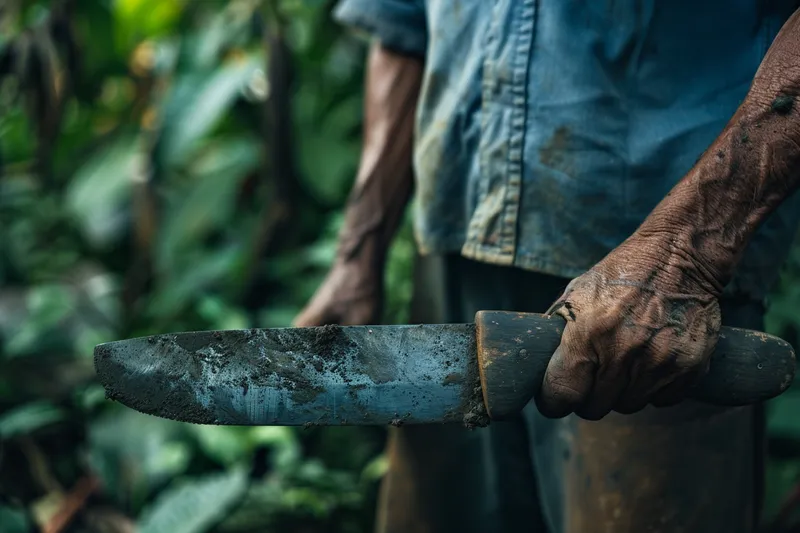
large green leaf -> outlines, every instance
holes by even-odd
[[[384,454],[380,454],[368,463],[362,470],[361,475],[361,479],[368,482],[372,482],[377,481],[383,477],[387,473],[389,466],[389,458]]]
[[[300,109],[295,113],[297,122],[298,133],[296,137],[301,153],[315,155],[311,157],[300,157],[299,161],[303,182],[319,201],[328,204],[341,204],[352,184],[357,166],[361,141],[353,136],[359,123],[361,101],[355,97],[337,103],[328,113],[312,113],[307,109],[302,109],[303,97],[307,100],[304,105],[312,108],[321,104],[313,101],[318,95],[309,95],[306,88],[306,92],[300,91]]]
[[[0,524],[2,527],[0,530],[4,533],[29,533],[31,530],[31,526],[30,522],[23,511],[2,505],[0,505]]]
[[[32,286],[21,294],[15,291],[0,291],[0,333],[5,339],[4,352],[7,357],[37,355],[48,352],[61,353],[65,356],[76,354],[91,356],[95,344],[113,339],[119,311],[115,281],[112,277],[89,265],[79,265],[79,267],[60,274],[70,283],[48,283]]]
[[[60,421],[64,419],[65,415],[63,410],[48,403],[44,402],[36,402],[22,405],[3,414],[0,418],[0,438],[5,439],[30,433],[41,428]]]
[[[111,245],[120,235],[124,229],[127,215],[126,205],[129,200],[135,170],[133,166],[139,146],[136,136],[123,135],[110,144],[102,147],[80,167],[68,184],[66,198],[67,206],[82,228],[85,236],[93,245],[100,247]]]
[[[25,320],[21,327],[10,335],[5,346],[5,351],[8,356],[18,356],[43,351],[52,345],[54,341],[64,342],[70,336],[63,330],[56,332],[57,326],[71,314],[75,308],[76,301],[74,292],[64,285],[54,284],[48,284],[32,287],[26,296],[26,308],[19,310],[25,314]]]
[[[259,148],[254,139],[240,137],[209,145],[190,169],[193,179],[185,187],[183,194],[175,194],[170,198],[162,230],[159,235],[157,257],[158,267],[161,271],[169,272],[173,270],[177,255],[199,243],[210,231],[222,228],[229,224],[236,208],[235,196],[243,179],[258,166],[259,158]]]
[[[367,489],[370,485],[359,481],[352,472],[328,470],[320,461],[314,459],[298,464],[294,471],[272,476],[251,485],[243,502],[217,529],[222,533],[249,533],[253,531],[277,531],[294,530],[285,524],[304,523],[311,530],[346,532],[367,531],[364,521],[358,526],[358,520],[353,520],[353,513],[365,508]]]
[[[139,533],[201,533],[207,531],[227,514],[234,505],[240,501],[246,492],[248,481],[245,471],[241,469],[234,469],[228,472],[210,475],[202,478],[181,480],[175,487],[162,493],[154,503],[142,513],[139,523]]]
[[[225,6],[213,15],[206,17],[206,22],[198,33],[192,36],[191,67],[196,68],[207,68],[217,63],[220,56],[227,48],[232,46],[243,47],[252,42],[253,32],[251,21],[254,12],[260,8],[260,2],[256,1],[232,2],[225,2],[221,0],[220,4]]]
[[[250,460],[255,449],[262,446],[272,448],[275,453],[275,466],[279,469],[285,470],[295,467],[300,459],[300,447],[294,432],[290,427],[231,427],[190,425],[190,430],[198,440],[200,447],[208,456],[226,466],[239,465]]]
[[[31,123],[20,107],[13,107],[7,110],[0,109],[0,146],[3,151],[3,156],[5,164],[24,161],[32,157],[35,150],[35,140],[32,134]]]
[[[107,413],[91,422],[89,430],[89,457],[94,470],[99,473],[108,492],[119,502],[133,502],[134,508],[151,496],[153,491],[169,480],[185,472],[191,459],[193,451],[184,436],[184,426],[180,423],[142,414],[117,405]]]
[[[171,265],[167,275],[159,281],[158,290],[148,302],[147,313],[149,317],[158,320],[173,316],[193,302],[204,296],[203,292],[216,283],[226,281],[240,260],[243,250],[238,246],[204,252],[195,250],[182,254],[180,265]]]
[[[164,105],[163,113],[164,119],[160,157],[163,164],[170,167],[186,163],[193,154],[199,140],[208,135],[224,116],[260,67],[259,57],[251,57],[244,60],[229,62],[207,75],[203,73],[180,74]]]

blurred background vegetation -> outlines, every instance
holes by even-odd
[[[99,342],[168,331],[286,326],[312,294],[332,260],[343,206],[356,169],[360,139],[364,43],[335,25],[330,18],[331,0],[0,0],[0,532],[153,533],[246,532],[361,533],[371,532],[377,486],[383,471],[384,428],[242,428],[191,426],[142,415],[107,401],[92,371],[92,349]],[[789,523],[800,473],[800,396],[789,393],[769,407],[771,454],[766,514]],[[800,250],[797,246],[771,304],[768,329],[797,344],[800,315]],[[387,323],[406,321],[414,250],[407,225],[394,245],[387,278]]]
[[[361,532],[371,528],[376,487],[382,471],[383,429],[313,428],[232,428],[189,426],[141,415],[107,401],[93,378],[92,349],[97,342],[167,331],[286,326],[314,291],[333,256],[342,207],[356,170],[359,147],[364,44],[332,24],[327,1],[98,0],[74,2],[1,0],[0,11],[0,443],[0,532],[130,531],[135,522],[146,533],[302,531]],[[388,321],[403,321],[409,295],[413,248],[406,229],[394,248],[390,275]]]

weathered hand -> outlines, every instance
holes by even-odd
[[[358,261],[337,261],[312,299],[294,321],[296,327],[308,327],[332,324],[347,325],[359,325],[376,324],[380,318],[383,290],[381,276],[370,266]]]
[[[549,363],[541,390],[536,400],[540,411],[547,417],[562,417],[574,412],[584,419],[597,420],[614,411],[627,414],[641,410],[649,404],[667,406],[681,401],[690,387],[707,372],[711,355],[716,343],[721,321],[717,287],[687,253],[674,248],[674,240],[666,237],[634,235],[589,271],[571,282],[562,296],[551,309],[567,321],[560,345]]]

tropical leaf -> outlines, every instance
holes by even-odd
[[[62,342],[70,336],[63,330],[56,332],[56,327],[70,315],[75,307],[76,301],[74,292],[64,285],[54,284],[48,284],[31,287],[26,296],[26,306],[19,311],[24,312],[25,320],[21,326],[9,336],[5,346],[6,356],[20,356],[44,350],[55,342]]]
[[[201,478],[183,480],[173,487],[163,492],[154,503],[143,512],[139,521],[139,533],[201,533],[207,531],[215,524],[220,521],[245,494],[248,482],[245,471],[241,469],[233,469],[227,472],[211,475]]]
[[[127,503],[135,509],[143,502],[152,496],[152,492],[171,479],[184,473],[188,467],[194,451],[184,437],[184,427],[181,423],[145,415],[119,405],[114,408],[93,421],[89,429],[89,457],[94,470],[100,474],[109,493],[120,503]]]
[[[30,522],[22,510],[12,508],[4,505],[0,505],[0,525],[2,525],[1,531],[4,533],[29,533],[31,530],[31,526]]]
[[[51,404],[44,402],[36,402],[22,405],[3,414],[0,418],[0,438],[5,439],[11,438],[16,436],[28,434],[36,430],[60,421],[65,418],[65,412],[61,409]]]
[[[257,167],[259,159],[258,146],[254,140],[246,138],[234,138],[223,142],[210,145],[192,165],[191,169],[193,178],[181,194],[175,194],[169,204],[157,246],[157,261],[160,271],[169,272],[173,269],[176,257],[192,246],[196,246],[212,231],[222,228],[232,218],[236,208],[235,196],[244,178]]]
[[[203,72],[181,75],[175,82],[175,86],[168,96],[163,108],[164,122],[160,152],[161,161],[168,167],[173,167],[187,162],[197,147],[199,140],[208,135],[224,116],[261,66],[259,57],[248,57],[241,60],[230,61],[206,77]]]
[[[365,466],[361,473],[362,480],[369,482],[373,482],[379,480],[387,473],[389,466],[389,461],[387,455],[381,454],[376,457]]]
[[[301,452],[299,443],[295,432],[290,427],[276,427],[272,426],[256,427],[228,427],[192,425],[190,430],[198,440],[201,450],[214,460],[227,466],[239,465],[252,459],[252,453],[259,447],[267,447],[272,449],[274,453],[274,462],[277,469],[286,471],[296,467],[300,459]]]
[[[96,247],[106,247],[113,243],[125,228],[128,211],[126,207],[129,200],[135,171],[134,167],[137,151],[137,140],[135,136],[126,135],[120,137],[109,145],[102,147],[78,169],[69,183],[65,200],[69,209],[83,230],[86,239]]]
[[[230,272],[234,270],[242,255],[242,249],[239,245],[207,252],[199,251],[185,252],[179,265],[172,264],[159,284],[158,291],[148,303],[148,316],[155,319],[161,319],[172,316],[181,310],[189,307],[191,303],[204,296],[203,292],[216,283],[226,279]]]

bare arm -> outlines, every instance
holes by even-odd
[[[341,232],[336,260],[326,279],[310,303],[296,320],[298,327],[330,323],[351,324],[375,323],[379,320],[382,304],[383,274],[387,252],[400,223],[413,189],[412,154],[416,106],[422,80],[423,64],[419,58],[397,54],[374,43],[369,54],[366,81],[363,144],[359,169],[346,209],[345,222]]]

